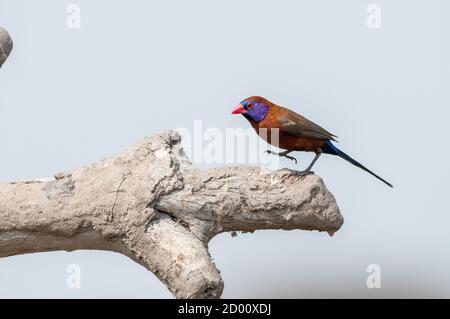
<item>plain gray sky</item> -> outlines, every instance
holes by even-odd
[[[396,188],[391,189],[364,172],[335,157],[322,157],[314,168],[336,197],[345,219],[342,229],[331,238],[325,233],[298,231],[261,231],[232,238],[228,233],[212,239],[210,250],[225,282],[225,297],[450,297],[449,212],[448,208],[449,172],[448,126],[450,95],[450,44],[448,39],[450,3],[444,0],[313,1],[207,0],[174,1],[0,0],[0,24],[9,31],[14,41],[14,51],[0,71],[0,181],[42,177],[90,163],[119,152],[141,137],[176,127],[192,128],[194,120],[203,120],[205,127],[248,127],[246,119],[228,114],[235,104],[249,95],[261,95],[297,111],[339,136],[341,148],[394,184]],[[167,290],[153,275],[124,256],[108,252],[79,251],[35,254],[0,259],[0,297],[163,297],[171,297]],[[69,289],[66,285],[68,264],[79,264],[82,272],[81,289]],[[81,7],[81,29],[68,29],[66,9],[71,2]],[[368,289],[366,266],[377,263],[381,268],[381,289]],[[381,29],[367,28],[367,6],[375,2],[381,9]],[[295,154],[301,160],[298,167],[286,160],[281,163],[289,168],[304,168],[312,154]]]

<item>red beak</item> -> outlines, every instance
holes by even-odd
[[[232,111],[232,114],[240,114],[244,112],[244,106],[241,104],[237,105]]]

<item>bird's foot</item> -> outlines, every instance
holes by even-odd
[[[314,172],[309,170],[304,170],[306,171],[301,171],[296,173],[298,176],[303,177],[310,175],[314,175],[315,174]]]
[[[266,153],[279,156],[280,157],[284,157],[291,160],[295,162],[296,165],[297,163],[297,159],[293,157],[286,154],[281,153],[277,153],[270,150],[266,150],[265,153]]]
[[[296,158],[293,157],[288,155],[282,155],[283,157],[287,157],[286,158],[291,160],[295,162],[296,165],[298,163]]]

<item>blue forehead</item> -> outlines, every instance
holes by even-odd
[[[261,105],[265,105],[264,103],[255,101],[256,100],[243,100],[240,104],[244,106],[245,107],[246,107],[250,104],[253,104],[254,106]]]

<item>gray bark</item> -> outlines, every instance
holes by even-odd
[[[2,66],[8,57],[13,47],[13,43],[7,31],[1,27],[0,28],[0,67]]]

